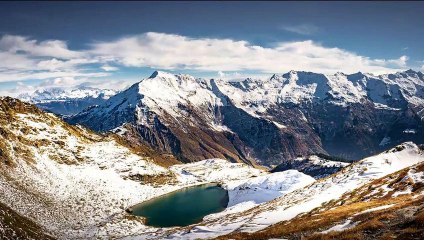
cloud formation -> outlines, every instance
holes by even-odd
[[[237,41],[229,39],[199,38],[191,38],[179,35],[149,32],[141,35],[125,37],[112,42],[101,42],[93,44],[90,53],[96,56],[100,56],[113,62],[130,67],[147,67],[174,70],[179,69],[186,69],[202,71],[236,71],[251,70],[269,73],[278,73],[293,70],[304,70],[325,73],[332,73],[340,71],[348,73],[359,72],[384,73],[397,71],[406,67],[407,57],[403,56],[397,59],[373,59],[338,48],[331,48],[323,46],[311,40],[294,42],[279,42],[272,48],[267,48],[257,45],[253,45],[246,41]]]
[[[3,51],[11,53],[21,53],[32,56],[45,57],[52,57],[68,59],[73,58],[83,57],[85,55],[83,52],[73,51],[68,49],[66,42],[58,40],[49,40],[40,42],[36,40],[30,39],[26,37],[13,35],[4,35],[0,40],[0,51]]]
[[[193,38],[180,35],[150,32],[137,35],[123,37],[113,41],[89,43],[88,49],[71,50],[65,41],[57,40],[50,40],[40,41],[23,36],[3,35],[0,39],[0,82],[20,82],[28,80],[39,80],[45,86],[49,85],[54,86],[63,84],[67,82],[76,84],[91,78],[111,76],[119,70],[125,71],[125,67],[146,68],[183,71],[218,72],[218,77],[225,78],[238,78],[249,74],[253,76],[275,73],[282,73],[291,70],[300,70],[327,73],[343,72],[350,73],[361,71],[377,74],[399,71],[407,68],[408,57],[404,56],[394,59],[375,59],[336,47],[327,47],[311,40],[291,42],[275,42],[271,48],[252,44],[247,41],[240,41],[229,39],[207,38]],[[290,29],[305,34],[313,29],[300,25],[301,27]],[[73,82],[63,80],[75,79]],[[26,87],[19,86],[22,90]]]

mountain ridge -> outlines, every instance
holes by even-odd
[[[56,87],[40,89],[33,92],[20,94],[17,98],[23,101],[32,103],[45,110],[61,115],[70,115],[78,113],[84,109],[91,106],[101,104],[109,98],[117,93],[117,91],[106,89],[102,89],[79,85],[74,88],[68,88]]]
[[[404,72],[375,76],[371,74],[356,73],[349,75],[341,73],[330,75],[298,71],[293,71],[280,75],[275,74],[266,80],[248,79],[236,82],[198,78],[185,74],[174,74],[156,70],[150,77],[142,80],[100,104],[67,119],[71,124],[81,124],[100,132],[109,131],[125,126],[133,129],[136,134],[126,138],[139,141],[167,154],[174,154],[181,162],[188,162],[215,157],[269,166],[293,159],[300,155],[304,156],[323,153],[351,159],[358,159],[384,150],[406,140],[420,141],[424,133],[423,121],[418,119],[420,111],[424,106],[424,74],[410,70]],[[395,129],[414,129],[415,133],[406,134]],[[379,145],[385,137],[386,145]]]

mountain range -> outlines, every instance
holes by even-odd
[[[424,147],[408,141],[379,154],[352,163],[340,162],[341,159],[320,154],[315,156],[299,157],[284,163],[271,172],[243,163],[232,163],[224,159],[208,159],[190,163],[170,165],[152,149],[131,145],[120,135],[110,132],[98,134],[80,125],[70,125],[54,114],[41,110],[34,105],[9,97],[1,97],[0,102],[0,191],[0,239],[101,239],[105,238],[146,239],[265,239],[280,238],[297,239],[301,238],[372,239],[385,237],[403,239],[421,239],[423,232],[423,215]],[[207,215],[198,223],[183,227],[160,228],[145,225],[145,218],[129,214],[131,206],[177,190],[204,183],[217,183],[228,192],[229,199],[227,208],[221,212]]]
[[[29,102],[36,104],[39,107],[45,110],[61,115],[72,115],[78,113],[88,107],[100,104],[107,100],[111,96],[115,95],[117,92],[113,90],[105,89],[101,89],[85,86],[78,86],[74,88],[64,88],[60,87],[48,88],[29,93],[20,94],[17,98]]]
[[[276,74],[266,79],[247,79],[240,81],[227,81],[216,79],[205,79],[183,74],[178,75],[157,71],[147,78],[116,94],[99,104],[93,105],[76,114],[65,118],[70,124],[80,124],[98,132],[113,132],[122,136],[129,144],[149,147],[163,154],[173,155],[180,162],[192,162],[210,158],[223,158],[235,162],[243,162],[271,167],[296,158],[317,154],[330,155],[352,161],[380,152],[406,141],[423,143],[424,139],[423,119],[424,115],[424,73],[407,70],[407,71],[377,76],[363,73],[347,74],[339,73],[328,75],[309,72],[293,71],[280,75]]]

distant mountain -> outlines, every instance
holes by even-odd
[[[25,93],[18,96],[19,99],[35,104],[39,107],[45,110],[61,115],[70,115],[75,114],[79,112],[88,107],[102,103],[106,100],[111,96],[115,95],[117,92],[113,90],[95,88],[83,86],[80,86],[76,88],[50,88],[42,90],[37,90],[32,93]]]
[[[159,151],[176,156],[180,161],[189,162],[216,157],[271,166],[303,156],[314,154],[328,154],[354,160],[379,152],[405,141],[424,142],[423,110],[424,106],[424,76],[422,72],[408,71],[377,76],[370,74],[359,73],[348,75],[341,73],[330,75],[294,71],[281,75],[274,75],[268,79],[262,80],[248,78],[242,81],[207,80],[187,75],[175,75],[163,72],[156,72],[150,77],[135,84],[128,89],[112,97],[103,103],[92,107],[68,119],[71,124],[82,124],[99,132],[112,131],[119,133],[128,141],[148,144]]]
[[[298,72],[294,71],[281,75],[275,75],[265,81],[251,79],[225,84],[221,88],[225,95],[230,96],[235,105],[256,116],[271,120],[289,128],[303,122],[310,126],[319,137],[323,148],[331,155],[335,155],[350,159],[359,159],[384,150],[405,141],[424,142],[424,136],[422,112],[424,105],[424,76],[422,72],[408,71],[377,76],[370,74],[359,73],[348,75],[341,73],[327,75],[308,72]]]
[[[296,156],[296,154],[322,152],[318,138],[313,136],[306,139],[294,130],[280,128],[269,120],[250,115],[242,109],[234,106],[229,98],[222,93],[216,81],[197,78],[187,75],[177,75],[161,72],[155,72],[152,76],[139,82],[128,89],[108,99],[103,105],[95,106],[67,120],[71,123],[82,124],[96,131],[120,131],[126,139],[146,143],[160,151],[167,152],[174,155],[183,162],[189,162],[215,157],[228,159],[232,161],[254,162],[264,160],[264,164],[268,164],[267,160],[279,162],[282,158]],[[313,134],[312,129],[305,124],[300,127],[302,132]]]

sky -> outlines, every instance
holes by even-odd
[[[103,88],[121,89],[148,76],[155,70],[189,74],[199,77],[230,79],[239,79],[249,77],[264,77],[287,72],[291,70],[316,72],[330,74],[338,72],[354,73],[359,71],[380,74],[412,69],[419,71],[424,71],[424,13],[424,2],[236,2],[48,2],[0,2],[0,84],[0,95],[14,95],[43,88],[84,85]]]

